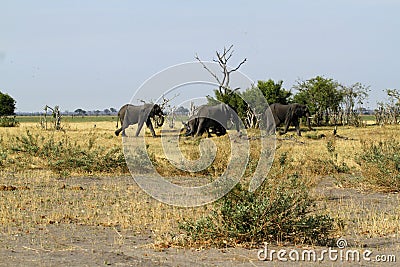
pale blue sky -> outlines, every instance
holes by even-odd
[[[246,56],[248,60],[241,70],[254,80],[283,80],[285,88],[290,89],[297,79],[307,79],[320,75],[331,78],[348,85],[358,82],[371,86],[370,108],[383,98],[382,90],[389,88],[400,88],[400,0],[351,0],[327,1],[323,0],[239,1],[195,1],[171,0],[167,1],[89,0],[82,1],[62,0],[0,0],[0,91],[8,93],[17,100],[17,111],[41,111],[44,105],[60,105],[62,110],[116,108],[129,101],[138,87],[153,74],[169,66],[193,60],[196,53],[204,60],[212,59],[216,51],[233,43],[235,52],[231,62],[234,66]]]

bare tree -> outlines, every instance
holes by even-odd
[[[216,81],[218,84],[218,89],[215,90],[215,100],[213,97],[207,96],[209,103],[213,104],[219,101],[229,105],[239,116],[243,121],[252,121],[254,116],[253,112],[243,98],[243,97],[236,93],[240,88],[232,88],[230,84],[231,76],[234,72],[238,71],[241,66],[248,60],[245,58],[238,64],[234,67],[229,67],[228,62],[232,57],[234,52],[232,44],[229,48],[224,47],[223,52],[216,51],[216,59],[212,60],[219,65],[222,75],[216,75],[218,74],[209,68],[200,58],[196,53],[195,59],[202,64],[203,68],[207,70]]]
[[[193,116],[195,113],[195,111],[197,108],[192,100],[190,103],[189,115],[188,113],[189,118]]]
[[[59,130],[61,130],[61,114],[58,106],[57,105],[53,108],[47,105],[44,108],[44,113],[40,123],[42,128],[46,130],[47,130],[47,112],[49,109],[52,113],[53,121],[54,125],[54,129]]]
[[[388,97],[388,99],[387,103],[379,102],[377,103],[378,107],[375,111],[376,124],[380,125],[391,124],[395,124],[399,123],[400,119],[400,91],[396,89],[386,89],[386,93]]]
[[[214,62],[218,63],[221,69],[223,76],[221,79],[218,75],[212,71],[210,69],[199,57],[196,53],[195,59],[199,61],[202,65],[215,79],[219,85],[218,89],[220,94],[223,95],[231,94],[235,91],[241,88],[232,89],[229,85],[230,81],[230,75],[237,70],[246,62],[246,58],[239,63],[235,68],[229,70],[228,62],[231,58],[233,54],[234,50],[233,49],[233,44],[227,49],[225,46],[222,53],[217,51],[216,50],[217,59],[213,59],[213,63]]]
[[[340,108],[339,113],[338,120],[335,120],[335,126],[337,121],[344,125],[350,125],[359,126],[362,124],[362,120],[361,116],[362,110],[364,103],[368,96],[368,92],[370,91],[369,87],[358,82],[350,86],[339,85],[342,87],[341,93],[342,91],[342,99]]]

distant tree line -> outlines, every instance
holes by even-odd
[[[112,115],[117,113],[118,111],[114,108],[105,109],[101,111],[102,110],[99,110],[87,111],[81,108],[79,108],[75,110],[73,115],[82,116],[93,115],[97,116],[102,115]]]

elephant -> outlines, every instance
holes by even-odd
[[[212,119],[206,118],[204,118],[203,126],[198,135],[202,135],[205,131],[206,133],[207,131],[208,137],[211,137],[211,133],[213,133],[217,135],[217,136],[221,136],[226,134],[226,130],[221,124],[216,121]],[[187,123],[183,122],[182,121],[183,124],[186,128],[186,132],[185,136],[194,136],[197,132],[199,123],[199,119],[198,117],[194,117],[189,119]]]
[[[136,133],[137,137],[142,129],[144,122],[150,130],[153,137],[156,137],[155,131],[151,122],[151,118],[153,118],[159,127],[163,125],[164,121],[164,114],[160,106],[156,104],[146,104],[138,106],[127,104],[120,108],[118,113],[117,124],[117,128],[118,128],[118,121],[122,122],[121,123],[121,128],[117,129],[115,132],[117,137],[122,131],[122,136],[126,136],[125,129],[134,124],[138,123],[138,127]]]
[[[186,136],[200,136],[206,131],[209,137],[211,137],[211,133],[215,133],[217,136],[225,135],[227,127],[227,122],[232,118],[236,127],[237,132],[239,132],[239,126],[238,117],[228,105],[221,103],[214,106],[205,105],[201,106],[197,109],[196,114],[191,117],[186,124],[184,123],[186,127]]]
[[[305,116],[307,119],[307,125],[310,131],[312,129],[310,123],[310,114],[309,110],[306,105],[295,103],[290,104],[286,105],[278,103],[274,103],[269,106],[275,121],[276,127],[280,125],[278,124],[284,123],[285,125],[283,135],[287,132],[290,125],[294,125],[298,136],[301,136],[300,128],[299,123],[299,119]]]

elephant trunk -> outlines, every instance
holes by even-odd
[[[186,131],[185,136],[189,136],[192,135],[192,131],[193,133],[192,129],[187,126],[186,127]]]
[[[163,114],[162,116],[155,117],[155,120],[157,127],[161,127],[163,124],[165,119]]]

